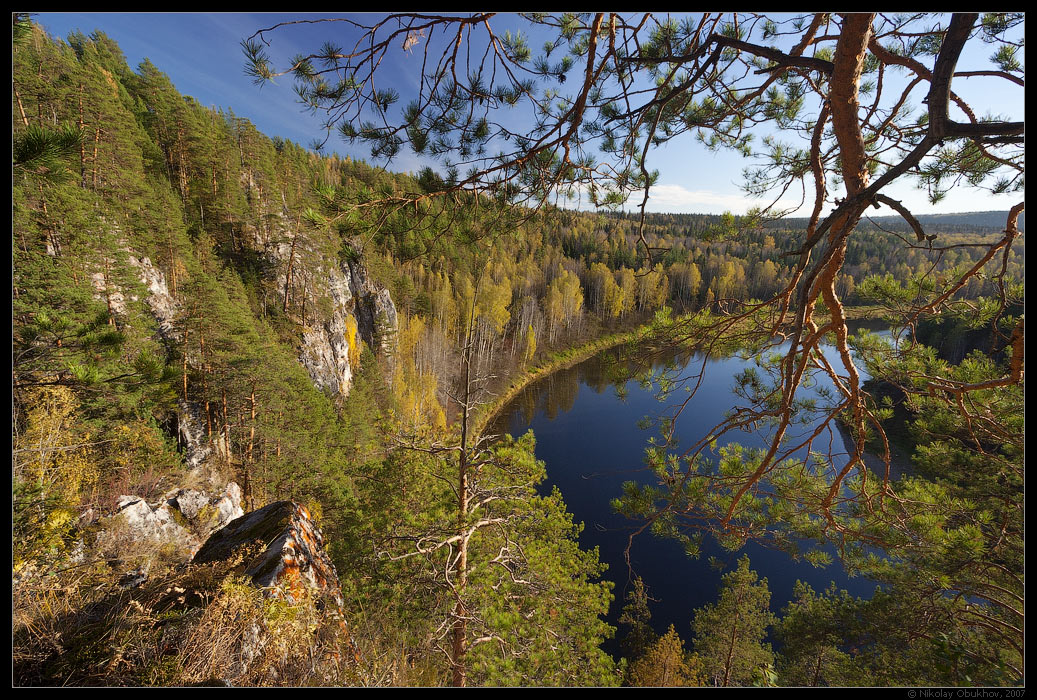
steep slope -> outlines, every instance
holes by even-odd
[[[272,141],[232,114],[209,110],[178,94],[165,76],[147,61],[133,72],[115,44],[99,33],[56,42],[36,28],[14,50],[13,134],[25,154],[64,123],[74,125],[82,139],[61,161],[16,160],[13,192],[14,558],[18,683],[189,683],[245,652],[218,646],[226,635],[250,634],[250,625],[229,623],[220,616],[234,610],[274,633],[263,653],[276,663],[239,669],[242,683],[357,682],[338,673],[351,653],[331,632],[319,641],[327,677],[308,676],[297,655],[315,653],[305,616],[322,618],[316,607],[281,609],[237,585],[231,564],[193,573],[180,570],[209,533],[246,509],[291,497],[322,511],[325,531],[338,532],[354,497],[349,464],[356,452],[371,449],[369,433],[377,412],[370,395],[380,372],[391,376],[397,313],[388,291],[367,271],[363,253],[341,229],[304,223],[304,211],[321,205],[312,193],[314,182],[351,178],[352,164],[319,158],[292,144]],[[170,602],[171,591],[193,589],[209,606]],[[361,376],[364,416],[346,405]],[[135,652],[97,643],[97,638],[135,639]],[[65,582],[60,599],[50,594],[56,576]],[[191,656],[200,647],[212,650],[205,658]],[[341,593],[335,606],[341,626]]]
[[[197,487],[220,491],[232,480],[242,484],[247,508],[290,495],[326,505],[332,513],[331,531],[352,491],[346,465],[355,452],[372,448],[372,388],[391,375],[398,315],[389,292],[367,270],[364,250],[345,227],[317,223],[306,213],[322,207],[316,185],[370,176],[366,165],[318,157],[293,144],[264,137],[249,122],[179,95],[165,76],[147,60],[132,71],[116,44],[101,34],[69,36],[67,43],[53,40],[35,26],[13,53],[13,133],[23,158],[15,164],[13,192],[13,337],[16,566],[65,553],[76,541],[77,517],[86,507],[101,515],[115,512],[123,495],[151,502],[174,488]],[[81,135],[78,145],[45,166],[23,155],[63,124],[72,125]],[[361,412],[342,407],[361,373],[367,373]]]

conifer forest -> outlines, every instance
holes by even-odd
[[[204,105],[156,59],[133,60],[86,14],[66,37],[47,31],[47,15],[12,14],[12,685],[17,686],[593,686],[1004,688],[1002,698],[1024,693],[1024,17],[1022,13],[413,13],[276,16],[242,19],[231,72],[244,86],[223,104]],[[734,162],[746,208],[663,207],[664,195],[707,185],[676,184],[672,161],[707,173]],[[308,115],[315,126],[304,143],[259,129],[236,101]],[[615,439],[632,449],[607,465],[593,445]],[[291,86],[286,101],[264,86]]]

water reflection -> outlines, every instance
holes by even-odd
[[[632,523],[614,513],[609,502],[620,495],[622,482],[633,480],[651,484],[655,476],[642,467],[643,452],[655,431],[638,429],[641,418],[662,416],[681,395],[659,402],[655,390],[617,376],[615,364],[599,356],[549,376],[525,389],[498,416],[493,431],[519,435],[532,428],[537,438],[537,456],[547,464],[548,480],[543,489],[559,488],[576,521],[586,523],[579,541],[586,548],[598,547],[601,560],[610,566],[606,576],[617,584],[609,622],[615,625],[630,578],[624,555]],[[746,552],[761,577],[767,577],[772,594],[772,610],[777,613],[791,598],[796,579],[807,581],[816,590],[825,589],[831,581],[855,595],[871,596],[876,584],[865,579],[848,577],[837,562],[821,569],[789,557],[786,553],[753,543],[732,554],[707,537],[700,559],[690,560],[676,542],[642,535],[630,550],[633,573],[642,577],[653,600],[653,624],[660,633],[672,623],[684,639],[690,639],[692,610],[714,600],[723,570],[730,568]],[[747,359],[732,357],[707,360],[698,390],[682,411],[676,432],[684,445],[691,445],[721,420],[737,399],[732,390],[735,375],[752,363]],[[762,447],[767,437],[760,432],[737,432],[718,440],[718,448],[735,441],[748,447]],[[702,357],[689,354],[653,358],[657,369],[666,361],[697,374]],[[825,442],[832,455],[845,454],[850,441],[844,429],[831,426]],[[711,566],[711,556],[724,566]],[[838,363],[832,348],[832,361]]]

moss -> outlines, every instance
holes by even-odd
[[[174,522],[179,526],[185,529],[190,529],[189,523],[185,515],[177,508],[170,507],[168,509]]]
[[[218,512],[217,508],[209,503],[200,508],[193,521],[192,526],[192,530],[199,535],[205,535],[216,523]]]
[[[141,684],[149,686],[167,686],[180,685],[183,673],[182,661],[178,655],[167,655],[145,669],[141,676]]]

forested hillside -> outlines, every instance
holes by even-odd
[[[919,215],[916,219],[927,231],[939,233],[997,233],[1004,229],[1005,213],[1000,211],[984,211],[946,214],[935,214]],[[907,233],[911,231],[910,224],[899,216],[881,216],[871,215],[861,222],[861,229],[877,229]],[[787,226],[806,225],[806,220],[793,217],[780,220],[781,224]],[[1017,220],[1020,231],[1024,230],[1025,216],[1022,212]]]
[[[658,661],[680,659],[679,677],[689,684],[766,683],[777,666],[785,683],[799,684],[809,664],[833,658],[833,684],[927,680],[934,652],[928,642],[884,638],[883,616],[908,614],[892,594],[868,604],[806,589],[781,620],[767,612],[766,587],[744,563],[727,576],[717,604],[695,618],[696,654],[685,654],[679,637],[646,632],[647,598],[630,597],[623,631],[628,660],[612,659],[599,645],[617,632],[602,620],[615,595],[595,551],[582,551],[561,494],[537,491],[545,476],[532,435],[490,441],[475,428],[490,397],[566,350],[681,313],[713,319],[779,293],[798,273],[791,252],[802,233],[793,222],[769,223],[727,215],[628,215],[514,207],[490,197],[463,194],[411,202],[443,186],[434,171],[400,174],[261,134],[249,121],[181,95],[156,65],[129,66],[116,43],[100,33],[58,39],[23,21],[13,43],[12,281],[14,680],[17,685],[176,685],[211,681],[189,652],[235,628],[235,606],[249,607],[285,650],[275,675],[240,676],[247,683],[413,685],[573,685],[652,684]],[[130,496],[152,503],[185,488],[220,493],[239,483],[245,512],[288,498],[306,506],[319,524],[339,579],[351,654],[334,647],[334,673],[306,668],[316,644],[297,614],[250,594],[236,579],[183,574],[183,552],[105,530]],[[956,280],[1001,233],[948,225],[936,229],[943,252],[907,233],[863,227],[850,241],[834,287],[847,305],[889,306],[933,276]],[[942,407],[920,401],[922,449],[930,466],[945,457],[957,466],[936,486],[919,481],[907,497],[933,505],[945,496],[984,524],[1001,517],[1012,548],[1001,565],[1012,598],[1018,558],[1015,505],[994,505],[975,515],[966,482],[971,458],[937,438],[960,428]],[[1014,677],[1017,643],[996,630],[976,656],[957,638],[945,638],[939,679],[958,678],[958,662],[995,681]],[[744,593],[759,609],[738,677],[718,672],[724,626]],[[937,542],[933,549],[896,555],[943,573],[956,547],[980,547],[980,528],[943,531],[928,512],[919,536]],[[990,298],[1023,280],[1024,248],[1021,240],[1006,250],[1000,275],[972,276],[953,298],[986,309]],[[210,607],[171,612],[148,603],[178,586],[195,586]],[[857,568],[904,582],[906,571],[855,550]],[[761,651],[763,629],[772,625],[786,641],[784,657]],[[919,597],[944,595],[951,587],[910,580],[903,586]],[[126,575],[140,570],[154,589],[121,586]],[[857,636],[844,644],[831,641],[842,623]],[[976,358],[960,380],[992,370]],[[828,606],[827,627],[818,631],[814,609]],[[900,640],[909,653],[893,664]]]
[[[159,550],[122,540],[120,551],[97,531],[128,494],[150,501],[179,487],[220,488],[231,479],[242,484],[246,509],[291,497],[317,513],[339,571],[351,629],[365,646],[364,682],[436,683],[443,668],[434,636],[453,605],[433,558],[401,556],[413,540],[450,527],[449,455],[388,449],[404,425],[447,432],[429,359],[428,336],[452,344],[475,303],[480,324],[474,335],[487,353],[500,344],[513,292],[499,257],[484,260],[455,245],[444,249],[461,258],[409,284],[406,244],[369,221],[324,219],[338,191],[354,197],[415,183],[357,163],[316,156],[295,145],[260,135],[250,123],[182,97],[150,62],[130,70],[115,44],[101,35],[54,41],[34,26],[16,45],[14,90],[15,178],[14,195],[14,556],[18,606],[16,676],[19,682],[202,682],[183,666],[161,667],[161,634],[145,641],[119,671],[97,677],[85,658],[107,653],[97,639],[77,639],[75,654],[47,655],[51,639],[78,634],[61,623],[100,599],[98,592],[135,567],[158,567]],[[598,684],[609,682],[612,663],[596,646],[607,630],[597,617],[609,604],[608,586],[589,581],[600,572],[594,554],[577,550],[573,525],[557,494],[543,499],[532,491],[542,474],[526,442],[493,446],[494,471],[481,486],[487,519],[499,525],[472,542],[472,582],[464,598],[500,635],[510,628],[521,649],[473,648],[472,679],[517,683],[532,677]],[[513,596],[487,598],[500,535],[526,553],[503,571],[530,580]],[[527,321],[560,338],[580,310],[571,283],[548,321]],[[47,611],[51,579],[73,568],[76,576],[58,610]],[[460,213],[458,229],[480,224],[477,213]],[[478,302],[466,270],[485,277]],[[436,308],[436,327],[415,313]],[[399,318],[384,285],[402,302]],[[536,351],[530,330],[525,360]],[[63,147],[59,142],[65,132],[79,133]]]

